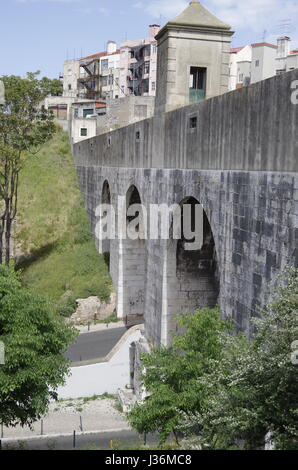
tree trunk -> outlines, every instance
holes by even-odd
[[[11,227],[12,225],[10,215],[9,213],[7,216],[6,224],[5,239],[5,262],[8,267],[10,263],[10,259],[11,241]]]
[[[3,238],[4,230],[2,226],[0,229],[0,265],[3,264]]]

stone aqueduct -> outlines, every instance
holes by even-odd
[[[139,201],[149,209],[150,204],[174,204],[187,200],[198,201],[204,206],[204,246],[197,252],[185,252],[182,243],[174,240],[113,240],[101,244],[96,240],[99,251],[110,251],[110,270],[117,296],[117,317],[140,314],[144,315],[146,338],[154,345],[170,343],[170,331],[175,330],[174,315],[182,311],[192,311],[198,307],[220,305],[222,315],[233,317],[239,329],[251,334],[251,317],[257,316],[269,297],[269,286],[286,265],[298,266],[298,109],[291,98],[293,81],[298,80],[298,70],[244,88],[154,117],[74,145],[73,151],[78,177],[94,233],[97,222],[96,209],[99,204],[111,202],[117,210],[118,196],[125,197],[128,204]]]

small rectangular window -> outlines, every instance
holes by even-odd
[[[156,82],[152,82],[152,91],[155,91],[156,89]]]
[[[194,67],[190,67],[189,86],[189,93],[190,103],[194,103],[201,100],[205,99],[206,95],[207,72],[207,68],[201,67],[196,67],[192,66]]]
[[[83,118],[85,118],[90,115],[94,114],[94,109],[83,109]]]
[[[101,71],[105,71],[108,70],[109,64],[109,60],[107,59],[103,59],[101,62]]]
[[[108,85],[108,76],[102,76],[101,79],[101,85],[104,87]]]
[[[258,67],[259,67],[260,63],[260,61],[258,60],[255,61],[255,66]]]
[[[150,72],[150,62],[145,62],[144,67],[144,74],[149,74]]]
[[[140,131],[137,131],[136,134],[136,141],[140,141]]]
[[[87,135],[87,128],[81,128],[81,130],[80,135],[86,137]]]
[[[191,117],[189,121],[190,129],[196,129],[197,127],[197,116],[192,116],[194,117]]]

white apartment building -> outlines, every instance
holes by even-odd
[[[130,95],[139,96],[155,96],[156,84],[157,48],[157,44],[155,37],[160,29],[160,25],[149,25],[149,37],[144,39],[123,41],[119,50],[114,40],[107,43],[107,51],[94,54],[80,59],[68,61],[64,63],[64,88],[63,96],[75,98],[96,100],[101,99],[112,99],[123,98]]]
[[[266,42],[252,44],[252,52],[251,75],[251,83],[255,83],[266,79],[276,75],[276,69],[277,65],[276,61],[277,53],[277,46]]]
[[[230,53],[229,79],[229,91],[234,90],[238,88],[244,84],[250,76],[250,67],[252,59],[252,50],[251,46],[247,45],[247,46],[235,48],[231,48]]]
[[[78,97],[78,82],[80,75],[80,60],[69,60],[64,62],[63,83],[63,97],[74,98]]]
[[[229,90],[233,90],[252,83],[256,83],[276,75],[282,73],[298,68],[298,50],[291,50],[291,39],[286,36],[277,38],[277,45],[265,42],[255,43],[250,46],[232,48],[230,52],[230,71]]]
[[[123,96],[155,96],[156,86],[157,54],[157,42],[155,38],[160,29],[160,25],[149,25],[149,37],[145,39],[141,39],[132,41],[122,41],[120,48],[121,52],[120,65],[120,85]]]
[[[119,79],[120,71],[120,50],[117,50],[117,44],[113,41],[107,42],[107,51],[98,53],[79,59],[64,62],[63,89],[63,96],[68,97],[84,99],[94,99],[113,98],[120,95]]]

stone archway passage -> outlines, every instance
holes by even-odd
[[[146,251],[145,240],[140,238],[133,240],[128,238],[123,241],[123,313],[125,318],[131,323],[139,323],[143,322],[145,310],[145,290],[146,268]],[[141,204],[141,200],[139,192],[135,186],[133,186],[128,190],[126,199],[127,209],[131,206],[137,204],[137,205]],[[140,235],[143,231],[143,227],[139,225],[136,229]],[[126,218],[127,225],[135,218],[128,216]]]
[[[189,251],[185,250],[185,240],[184,236],[177,242],[176,263],[176,274],[181,301],[181,307],[187,311],[193,311],[197,308],[206,307],[215,307],[218,300],[219,292],[218,265],[214,239],[211,227],[205,211],[203,212],[203,245],[201,249],[193,251]],[[200,202],[193,198],[189,198],[182,203],[189,204],[193,207]],[[192,229],[194,225],[193,216],[194,218],[194,210],[192,210]]]
[[[204,210],[203,215],[203,244],[200,250],[189,251],[184,248],[187,241],[182,234],[182,239],[174,243],[174,241],[170,242],[168,279],[170,288],[168,294],[168,312],[170,323],[168,326],[169,330],[176,329],[174,318],[176,314],[183,313],[192,313],[199,308],[208,307],[212,308],[217,305],[219,296],[219,274],[217,257],[214,239],[212,231],[207,215]],[[191,204],[193,207],[200,202],[193,198],[188,198],[180,204]],[[192,209],[192,227],[194,223],[193,219],[195,211]]]
[[[111,246],[111,242],[110,238],[106,239],[103,239],[101,243],[101,251],[104,255],[106,263],[107,263],[108,267],[110,267],[110,258]],[[107,180],[106,179],[102,187],[101,204],[105,204],[110,205],[111,203],[111,193],[109,184]]]
[[[177,242],[176,261],[176,276],[181,309],[185,311],[192,312],[197,308],[206,307],[215,307],[218,301],[219,292],[218,265],[214,239],[211,227],[205,211],[203,213],[203,244],[201,249],[193,251],[187,251],[185,248],[185,240],[184,236]],[[194,208],[199,202],[193,198],[189,198],[184,201],[182,205],[189,204]],[[194,223],[193,219],[194,215],[194,210],[192,210],[192,219],[191,223],[193,229]]]

